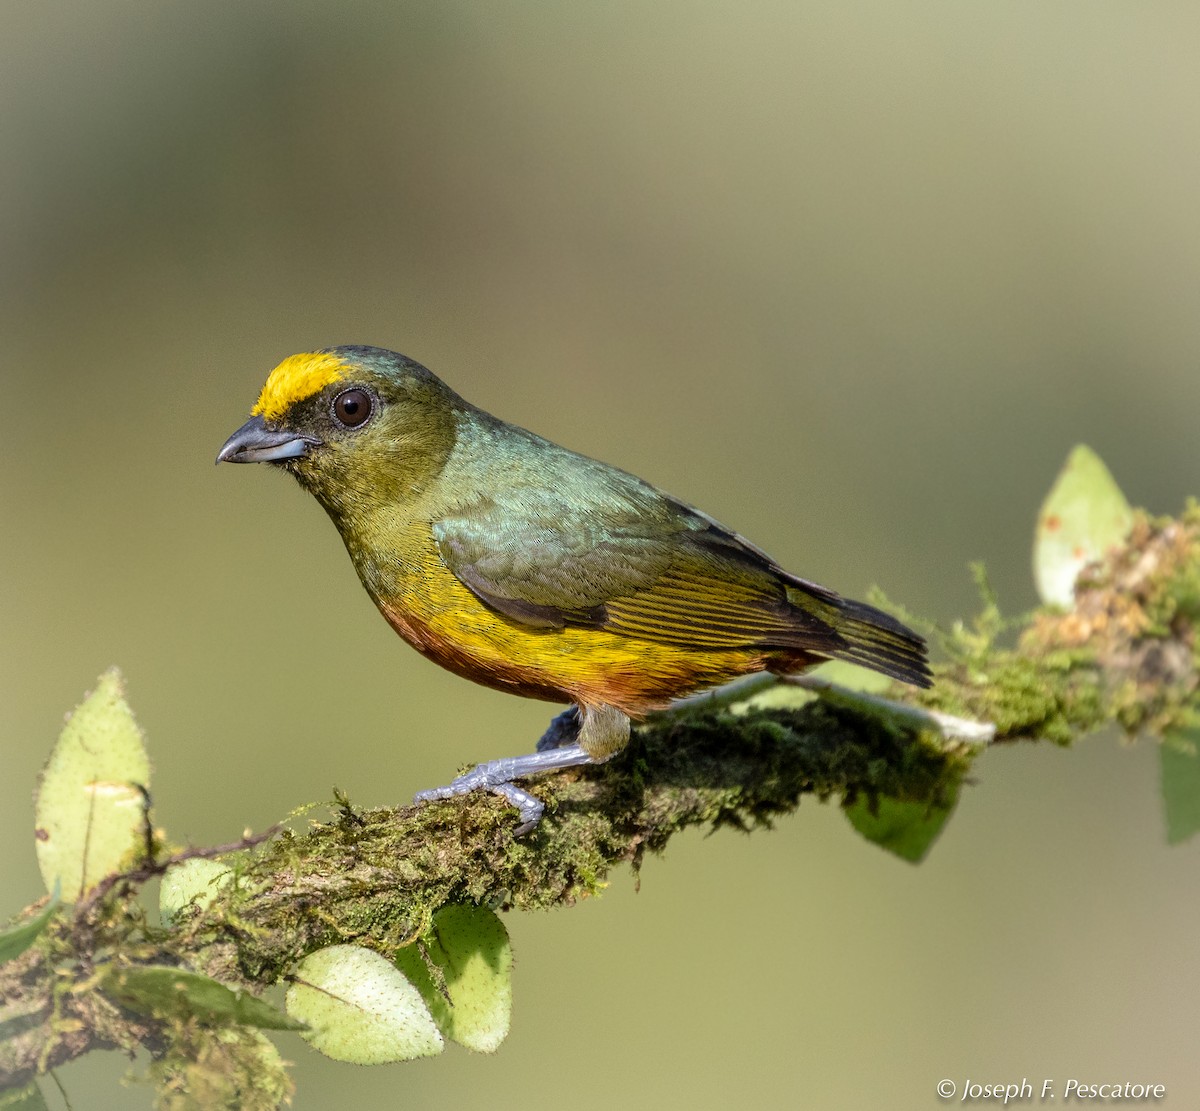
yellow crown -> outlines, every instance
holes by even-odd
[[[275,420],[281,417],[295,404],[315,395],[327,386],[346,377],[346,366],[338,356],[324,352],[309,352],[291,356],[278,365],[270,374],[252,411],[251,416],[260,416],[265,420]]]

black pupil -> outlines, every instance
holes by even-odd
[[[370,414],[371,407],[370,397],[364,390],[352,389],[341,394],[335,399],[334,406],[336,416],[345,426],[356,427],[364,423]]]

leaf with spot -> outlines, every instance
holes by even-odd
[[[60,881],[64,900],[74,902],[104,877],[131,865],[145,845],[147,833],[147,792],[150,782],[150,764],[141,732],[124,697],[121,675],[115,667],[100,677],[96,687],[69,718],[42,773],[36,796],[36,849],[39,866],[48,890]]]
[[[437,1025],[445,1036],[477,1052],[495,1052],[506,1036],[510,1027],[512,998],[511,979],[512,955],[507,930],[497,915],[488,908],[470,905],[451,905],[441,908],[434,916],[433,926],[424,948],[442,984],[438,983],[415,943],[397,952],[396,963],[421,992]]]
[[[359,946],[342,944],[328,947],[307,956],[297,968],[286,998],[287,1013],[311,1027],[303,1035],[318,1051],[334,1059],[357,1064],[378,1064],[440,1054],[445,1043],[420,993],[395,965],[374,951]]]
[[[1074,601],[1074,585],[1079,572],[1085,565],[1102,557],[1108,549],[1121,543],[1129,533],[1133,519],[1129,503],[1101,459],[1086,445],[1078,445],[1072,450],[1040,509],[1035,534],[1033,557],[1034,576],[1039,595],[1045,603],[1070,607]]]

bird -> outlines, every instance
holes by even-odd
[[[623,470],[567,449],[470,404],[417,361],[383,348],[350,344],[292,355],[272,370],[246,422],[221,447],[216,462],[266,463],[290,473],[323,507],[340,534],[363,586],[391,627],[417,651],[458,675],[512,694],[571,705],[553,724],[533,754],[483,762],[447,785],[417,794],[420,803],[485,789],[502,796],[519,810],[521,833],[536,827],[545,804],[516,782],[536,773],[609,760],[628,744],[632,723],[686,695],[753,673],[794,674],[829,659],[849,661],[920,688],[932,685],[924,640],[894,617],[788,572],[766,553],[704,513]]]

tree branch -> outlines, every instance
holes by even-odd
[[[937,719],[832,691],[803,703],[769,706],[759,694],[742,704],[704,698],[656,715],[639,727],[627,752],[603,767],[575,769],[537,779],[534,790],[547,802],[546,817],[529,837],[513,838],[514,810],[488,794],[411,808],[358,811],[341,799],[331,819],[302,832],[288,831],[227,856],[235,881],[216,889],[211,903],[167,929],[151,925],[137,900],[140,884],[163,869],[163,859],[102,882],[86,900],[58,915],[30,950],[0,966],[0,1088],[21,1084],[49,1068],[98,1048],[159,1050],[180,1032],[167,1020],[132,1013],[104,992],[106,968],[149,964],[182,966],[256,993],[281,980],[304,955],[331,944],[354,940],[388,954],[426,931],[437,908],[464,900],[502,908],[563,907],[598,891],[612,868],[662,848],[675,833],[693,826],[756,829],[795,809],[805,795],[874,807],[881,800],[900,800],[930,810],[948,810],[981,746],[943,732]],[[1009,631],[990,600],[978,620],[939,635],[948,663],[938,667],[932,691],[890,691],[926,711],[995,724],[995,744],[1041,738],[1065,744],[1114,721],[1131,733],[1165,731],[1194,721],[1198,669],[1194,630],[1200,606],[1200,512],[1191,506],[1179,520],[1138,519],[1127,545],[1084,573],[1072,611],[1040,610]],[[998,645],[1016,631],[1015,649]],[[213,851],[176,853],[174,861]]]

